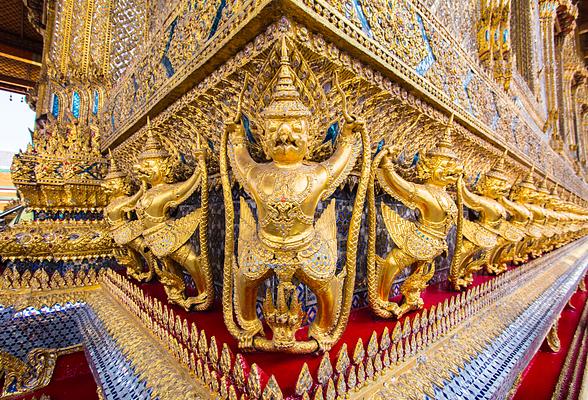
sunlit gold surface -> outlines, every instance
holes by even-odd
[[[138,162],[134,167],[134,171],[141,181],[142,188],[134,206],[138,220],[143,229],[141,233],[145,245],[149,250],[161,263],[161,268],[156,261],[150,261],[166,291],[169,301],[180,305],[186,309],[205,310],[212,304],[214,294],[212,284],[212,274],[207,255],[207,222],[208,215],[206,153],[200,146],[200,139],[196,140],[193,153],[196,163],[193,173],[186,181],[177,182],[177,176],[183,167],[177,150],[169,143],[171,154],[163,147],[157,134],[150,130],[144,150],[139,156]],[[178,206],[188,199],[200,187],[201,207],[180,218],[172,218],[169,214],[171,209]],[[182,273],[183,268],[191,275],[196,287],[196,296],[188,297],[185,292],[185,285]],[[198,228],[200,239],[200,253],[198,254],[190,239]]]
[[[257,222],[246,201],[241,198],[237,260],[232,260],[233,248],[231,229],[227,229],[225,253],[225,273],[223,304],[225,311],[225,322],[233,335],[238,338],[242,348],[295,352],[309,352],[317,350],[328,350],[339,338],[346,323],[354,284],[357,238],[369,168],[368,154],[365,150],[367,133],[362,122],[347,113],[345,94],[338,88],[342,96],[344,124],[334,152],[326,161],[320,163],[309,160],[316,142],[309,131],[309,123],[313,116],[307,106],[301,101],[296,76],[290,65],[289,44],[285,37],[276,43],[275,53],[280,59],[271,101],[260,114],[263,132],[258,136],[262,142],[263,152],[271,161],[263,163],[256,162],[249,153],[244,126],[241,122],[242,96],[235,117],[226,124],[226,136],[230,137],[230,154],[232,171],[256,205]],[[362,176],[349,229],[346,264],[342,272],[336,274],[337,248],[337,233],[335,219],[335,201],[331,200],[316,223],[314,217],[319,200],[326,201],[354,166],[360,148],[360,139],[363,145]],[[293,336],[302,323],[301,309],[296,299],[295,281],[302,281],[316,294],[318,305],[317,317],[309,329],[309,340],[297,341]],[[274,300],[268,291],[264,305],[264,315],[273,333],[273,340],[263,338],[263,327],[255,312],[256,295],[259,285],[273,274],[278,278],[278,297]],[[225,200],[226,227],[232,227],[232,202],[227,177],[226,154],[223,149],[221,156],[221,170]],[[236,302],[231,300],[233,289]]]
[[[390,156],[390,149],[386,148],[376,158],[372,175],[377,175],[378,183],[393,197],[400,201],[408,207],[419,211],[419,218],[416,223],[410,222],[397,215],[390,207],[382,202],[381,208],[382,214],[387,230],[397,247],[384,258],[375,255],[375,216],[376,208],[373,194],[375,181],[371,180],[370,193],[370,226],[368,264],[368,289],[370,305],[376,314],[382,317],[400,317],[410,310],[422,308],[424,303],[420,295],[435,272],[434,258],[447,250],[446,236],[456,220],[458,210],[452,198],[445,190],[448,185],[456,183],[463,170],[457,160],[457,156],[451,149],[450,131],[452,122],[452,117],[446,129],[444,137],[437,146],[419,161],[417,168],[421,184],[406,181],[396,172]],[[388,301],[391,287],[398,274],[416,262],[414,270],[402,285],[400,291],[404,297],[401,305]]]

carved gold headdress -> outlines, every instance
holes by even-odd
[[[285,36],[281,43],[281,54],[280,67],[277,76],[277,80],[270,104],[261,112],[261,116],[265,118],[311,117],[311,112],[303,103],[300,98],[300,94],[297,88],[294,84],[293,73],[291,66]]]
[[[109,180],[119,178],[123,178],[127,176],[127,174],[121,170],[120,169],[117,164],[116,161],[113,156],[110,149],[109,148],[109,153],[110,163],[108,172],[104,179]]]
[[[537,189],[533,181],[534,165],[533,165],[529,172],[525,177],[517,186],[527,188],[532,190],[536,190]]]
[[[155,159],[168,158],[170,155],[168,151],[163,147],[158,137],[154,135],[150,124],[150,120],[148,116],[147,123],[147,138],[144,149],[139,155],[138,158],[139,160],[150,159]]]
[[[550,192],[547,186],[547,173],[541,184],[538,188],[538,192],[546,194],[550,194]]]
[[[508,176],[505,173],[505,158],[508,152],[506,149],[502,156],[497,160],[489,171],[485,175],[488,177],[494,178],[500,180],[505,181],[505,182],[509,180]]]
[[[454,118],[454,114],[452,113],[448,122],[443,136],[436,146],[427,153],[427,156],[432,158],[435,157],[443,157],[456,160],[458,157],[456,153],[452,149],[453,146],[451,138],[451,132]]]

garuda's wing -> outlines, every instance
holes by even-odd
[[[465,219],[463,221],[463,236],[470,241],[480,247],[487,249],[494,247],[497,243],[497,235],[489,231],[478,224],[478,223]]]
[[[335,261],[337,257],[337,239],[336,216],[336,203],[335,199],[332,199],[327,207],[323,212],[315,224],[315,229],[325,240],[329,248],[329,250]]]
[[[256,222],[252,211],[249,205],[243,197],[240,197],[240,219],[239,226],[238,249],[239,260],[249,246],[251,246],[256,234]],[[227,227],[227,229],[233,229],[233,227]],[[259,246],[259,243],[256,245]]]
[[[405,245],[405,240],[416,228],[414,223],[401,217],[386,204],[382,202],[381,208],[383,220],[387,230],[392,239],[397,246],[404,249]]]
[[[398,247],[418,260],[429,260],[435,257],[447,249],[446,241],[432,236],[418,229],[416,224],[401,217],[383,202],[381,207],[383,220],[387,230],[393,241]]]

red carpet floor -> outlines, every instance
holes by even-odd
[[[299,372],[306,361],[311,373],[315,377],[321,359],[321,355],[287,355],[276,353],[246,353],[245,359],[249,365],[256,363],[266,374],[275,376],[285,395],[289,393],[293,393]],[[335,358],[342,345],[346,344],[351,357],[358,338],[361,338],[366,346],[373,331],[378,334],[378,338],[386,326],[391,334],[396,322],[378,318],[373,315],[368,308],[352,310],[348,325],[342,338],[330,351],[331,359]],[[194,322],[199,330],[204,329],[208,337],[215,336],[217,343],[227,343],[235,354],[240,352],[235,341],[227,331],[223,322],[221,306],[218,302],[211,310],[203,312],[188,312],[177,306],[172,306],[174,313],[188,320],[188,325]],[[429,286],[423,296],[427,309],[458,293],[447,290],[448,282]],[[139,286],[147,294],[155,297],[166,303],[166,296],[161,285],[157,283],[141,284]],[[481,275],[475,277],[473,287],[490,280],[493,276]],[[297,337],[306,339],[306,331],[302,329]],[[411,317],[416,313],[412,312],[407,315]],[[261,379],[268,379],[269,375]]]
[[[573,337],[579,322],[588,297],[588,292],[577,291],[572,297],[571,302],[575,309],[566,306],[561,315],[558,327],[559,336],[561,344],[561,350],[557,353],[549,352],[544,343],[540,351],[534,356],[531,362],[522,375],[520,384],[512,400],[550,400],[556,387],[558,379],[564,367],[565,360],[571,345]],[[569,366],[574,369],[574,364]],[[588,278],[584,280],[588,283]]]

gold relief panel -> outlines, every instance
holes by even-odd
[[[347,100],[350,113],[361,114],[370,133],[373,152],[381,144],[393,146],[396,155],[403,154],[406,159],[410,159],[418,152],[426,152],[435,145],[437,132],[446,124],[446,117],[425,102],[409,93],[398,85],[353,58],[319,35],[313,34],[309,30],[286,19],[282,19],[279,23],[270,26],[266,32],[258,37],[243,50],[213,73],[194,89],[187,93],[152,121],[153,127],[167,136],[184,155],[189,153],[189,143],[194,141],[193,131],[201,132],[205,142],[211,150],[210,174],[218,173],[218,153],[220,149],[220,136],[224,128],[222,121],[227,120],[237,107],[238,96],[245,74],[256,77],[263,68],[269,68],[267,74],[262,74],[255,82],[254,94],[256,101],[244,99],[245,113],[250,121],[252,140],[250,146],[255,149],[256,115],[266,99],[271,82],[270,77],[274,68],[270,60],[270,49],[279,31],[284,31],[297,45],[297,50],[292,56],[295,73],[307,77],[300,84],[304,86],[304,93],[313,108],[319,111],[312,129],[316,131],[317,138],[325,138],[330,126],[337,122],[341,125],[343,121],[336,111],[340,104],[333,87],[333,74],[337,70],[344,91],[351,94]],[[488,169],[492,160],[500,154],[499,149],[491,149],[485,141],[458,124],[454,124],[455,150],[464,163],[466,175],[472,180],[480,172]],[[138,155],[139,143],[145,142],[146,128],[139,131],[113,150],[115,157],[121,160],[121,168],[129,172]],[[507,163],[513,180],[524,168],[511,158]],[[397,129],[421,114],[411,130]]]
[[[334,2],[333,8],[328,6],[316,8],[318,16],[300,4],[309,15],[319,19],[340,21],[337,26],[329,24],[329,28],[345,38],[350,36],[359,41],[356,47],[383,64],[393,74],[417,88],[441,107],[454,110],[457,118],[475,134],[461,132],[463,128],[457,128],[458,135],[464,135],[472,142],[486,148],[488,142],[511,148],[513,159],[528,165],[530,159],[540,160],[540,168],[578,193],[585,192],[584,184],[575,177],[569,178],[574,173],[542,139],[543,134],[526,115],[520,104],[516,105],[476,64],[430,13],[419,4],[406,1],[402,3],[407,15],[414,19],[419,27],[422,42],[410,44],[417,49],[423,49],[425,56],[416,66],[402,59],[402,49],[392,43],[384,45],[387,40],[395,41],[394,30],[390,31],[388,39],[383,32],[371,29],[370,24],[385,20],[386,7],[375,4],[366,9],[353,8],[347,13],[347,3]],[[227,108],[238,91],[237,85],[226,82],[212,85],[212,80],[223,74],[229,81],[242,80],[242,75],[238,78],[231,78],[228,68],[237,69],[235,59],[242,63],[255,59],[259,48],[264,46],[266,33],[258,36],[254,43],[220,68],[170,107],[154,123],[159,124],[163,119],[171,131],[183,129],[181,121],[173,124],[169,115],[176,112],[187,118],[202,113],[207,126],[216,126],[210,134],[206,134],[216,153],[218,148],[219,123],[227,113]],[[173,78],[165,78],[166,68],[159,62],[160,58],[142,55],[134,71],[141,71],[139,75],[126,76],[115,89],[111,104],[126,103],[130,106],[116,108],[113,114],[106,115],[102,125],[107,133],[106,143],[111,143],[134,119],[129,113],[141,114],[156,94],[159,99],[183,77],[175,71]],[[388,114],[396,113],[402,119],[405,112],[409,115],[417,108],[430,108],[411,94],[406,94],[398,88],[395,93],[381,99]],[[358,61],[346,56],[339,61],[350,64],[349,73],[357,75],[352,84],[364,89],[357,78],[362,77],[379,87],[376,91],[385,89],[381,83],[388,81],[371,69],[368,76],[362,76],[363,66],[357,69],[352,64],[362,65]],[[333,54],[315,44],[315,35],[304,28],[309,39],[299,40],[308,48],[322,55],[325,61],[333,58]],[[173,37],[167,55],[173,67],[173,60],[183,58],[179,50],[186,52],[188,48],[175,46]],[[385,131],[393,128],[394,124],[386,126],[386,117],[374,123],[387,129],[370,129],[374,136],[385,137]],[[372,94],[358,94],[358,98],[368,113]],[[212,54],[210,45],[205,53],[193,53],[194,60],[203,60]],[[318,62],[314,67],[314,73],[320,76],[330,70],[321,71]],[[427,110],[430,118],[442,123],[435,111]],[[479,172],[480,168],[471,168],[466,162],[466,171]],[[484,161],[485,157],[467,154],[466,158],[474,157]],[[222,99],[218,104],[206,104],[217,98]],[[176,28],[180,33],[182,22],[178,20]],[[400,25],[395,28],[400,32],[407,28]],[[379,137],[372,137],[372,142],[379,142]],[[220,118],[212,120],[208,115],[214,115]],[[236,29],[236,24],[224,29]],[[423,118],[421,124],[427,124],[427,118]],[[351,100],[350,107],[358,107]],[[184,30],[184,36],[192,31]],[[304,4],[315,4],[310,0]],[[233,93],[231,101],[228,92]],[[243,71],[251,67],[243,66]],[[136,88],[133,79],[139,84]],[[340,49],[334,51],[343,54]]]

